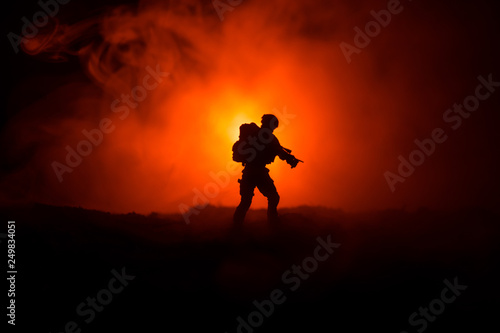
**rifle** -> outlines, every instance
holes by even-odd
[[[289,154],[289,155],[292,159],[290,162],[287,158],[287,163],[289,163],[290,164],[292,168],[296,167],[299,162],[305,163],[301,160],[296,158],[296,157],[291,154],[292,150],[284,147],[281,147],[285,152]]]

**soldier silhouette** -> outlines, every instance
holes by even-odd
[[[289,149],[283,148],[276,137],[273,132],[279,125],[278,118],[271,114],[266,114],[262,116],[260,127],[254,123],[240,125],[240,135],[239,139],[233,146],[233,160],[243,164],[242,178],[237,181],[240,183],[240,190],[241,200],[234,214],[233,219],[235,227],[240,227],[244,220],[246,214],[251,205],[255,187],[267,198],[268,202],[267,216],[270,223],[275,223],[279,222],[277,208],[280,198],[273,181],[269,174],[269,170],[266,165],[274,162],[276,156],[285,161],[293,168],[302,161],[294,157]]]

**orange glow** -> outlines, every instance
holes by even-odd
[[[339,47],[340,42],[352,42],[354,27],[364,22],[375,5],[368,1],[363,4],[304,1],[244,1],[220,21],[210,1],[172,1],[146,0],[135,7],[119,6],[102,15],[70,23],[61,16],[55,30],[46,29],[25,45],[25,53],[51,60],[71,59],[82,66],[82,72],[39,74],[12,89],[12,99],[24,100],[26,91],[43,91],[47,94],[21,109],[10,121],[3,134],[10,144],[7,160],[16,161],[14,171],[1,179],[2,195],[17,200],[29,200],[58,205],[72,205],[115,212],[178,212],[180,203],[190,206],[201,203],[196,194],[216,191],[208,197],[212,205],[235,206],[239,202],[238,174],[234,171],[227,185],[225,176],[232,170],[241,171],[242,167],[231,160],[231,149],[242,123],[259,122],[263,114],[272,113],[278,116],[280,124],[275,133],[283,146],[292,149],[295,156],[306,162],[293,169],[278,158],[269,168],[281,198],[280,206],[321,205],[351,210],[424,205],[444,201],[462,176],[448,172],[466,161],[478,161],[481,150],[470,150],[467,160],[444,148],[407,180],[395,196],[391,193],[383,176],[384,171],[397,169],[398,155],[412,151],[414,138],[424,138],[434,128],[442,125],[442,113],[456,98],[456,91],[469,91],[455,79],[441,65],[458,54],[448,31],[425,24],[408,8],[348,65]],[[110,119],[114,129],[75,167],[64,173],[60,183],[51,164],[55,161],[66,164],[67,147],[74,149],[87,138],[81,131],[99,128],[102,119]],[[266,207],[265,199],[257,193],[252,209]],[[135,93],[145,97],[127,104],[122,96]],[[449,24],[459,31],[464,28],[451,17]],[[423,68],[441,69],[442,73],[424,73]],[[476,167],[486,171],[494,164],[484,163]],[[412,41],[411,47],[399,47],[403,41]],[[151,70],[162,73],[159,79],[152,77]],[[430,191],[426,181],[440,186]],[[418,54],[417,60],[414,50],[429,50]],[[471,189],[477,183],[471,178]]]
[[[146,7],[136,15],[126,10],[117,10],[100,21],[83,21],[71,27],[60,27],[58,31],[66,35],[54,37],[54,44],[46,46],[51,52],[64,51],[64,45],[57,44],[77,37],[94,25],[101,25],[105,41],[103,45],[80,50],[88,74],[108,95],[99,97],[93,92],[81,93],[77,100],[67,100],[67,106],[85,112],[97,110],[93,118],[75,125],[71,135],[61,139],[61,144],[51,148],[46,166],[47,181],[53,184],[52,201],[58,204],[76,204],[91,208],[115,211],[178,211],[179,204],[193,205],[200,202],[196,197],[197,190],[203,193],[215,182],[213,175],[229,174],[228,167],[240,171],[242,167],[231,161],[231,149],[238,136],[241,123],[254,122],[259,124],[263,113],[274,113],[281,122],[275,133],[283,146],[292,149],[295,155],[306,162],[293,170],[284,162],[278,159],[269,167],[282,199],[281,206],[336,203],[336,190],[323,186],[325,182],[317,176],[327,170],[336,178],[344,178],[336,156],[341,148],[342,122],[337,100],[337,80],[325,75],[327,60],[333,53],[298,39],[282,43],[277,41],[287,28],[278,24],[270,27],[262,13],[263,5],[249,4],[238,9],[222,25],[214,16],[198,21],[175,15],[161,6]],[[74,147],[84,138],[80,131],[94,128],[102,118],[110,118],[117,129],[105,136],[102,144],[71,173],[64,174],[64,181],[59,184],[50,165],[51,161],[64,162],[66,145]],[[109,105],[122,94],[130,94],[133,88],[142,85],[148,67],[171,73],[134,108],[130,106],[126,116],[120,112],[114,113]],[[213,205],[235,206],[239,202],[238,175],[231,175],[229,184],[218,185],[216,194],[209,198]],[[255,198],[253,208],[266,207],[266,201],[259,193]],[[320,145],[327,145],[333,154],[317,155]],[[194,47],[186,47],[176,42],[180,37],[189,40]],[[69,88],[63,87],[54,94],[60,97],[68,94]],[[124,64],[118,71],[113,67],[116,60]],[[63,134],[64,129],[62,125],[52,130]],[[252,23],[239,17],[253,17]],[[303,61],[313,56],[314,61]],[[75,192],[75,188],[86,189]]]

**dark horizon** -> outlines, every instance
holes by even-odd
[[[181,327],[188,332],[238,332],[242,318],[260,332],[298,329],[319,332],[330,325],[340,332],[365,331],[371,328],[378,331],[417,332],[425,327],[430,332],[482,331],[494,325],[498,308],[498,280],[500,272],[498,261],[499,216],[482,211],[474,211],[446,214],[423,210],[413,213],[395,210],[361,215],[315,209],[284,210],[282,216],[283,226],[270,230],[264,211],[250,213],[242,235],[235,237],[230,234],[232,209],[206,209],[187,226],[179,215],[175,218],[131,214],[112,214],[81,209],[40,205],[25,209],[0,210],[0,219],[16,222],[16,253],[19,263],[16,286],[16,323],[15,332],[35,329],[60,333],[69,322],[84,332],[137,331],[158,328],[167,320],[172,327]],[[250,314],[268,313],[270,298],[275,302],[274,310],[263,322],[253,320]],[[91,300],[97,296],[101,307],[91,307]],[[45,299],[44,308],[32,299]],[[421,310],[430,308],[431,320]],[[255,306],[255,302],[268,305],[264,309]],[[109,281],[122,281],[111,285]]]
[[[390,212],[390,211],[407,213],[411,214],[423,211],[438,213],[455,213],[471,211],[480,211],[495,214],[500,214],[499,209],[492,209],[485,207],[470,205],[452,209],[439,209],[423,206],[412,208],[402,206],[400,207],[377,209],[355,210],[347,210],[340,207],[331,207],[319,205],[280,206],[277,211],[284,212],[305,209],[338,212],[343,214],[352,215],[374,214],[384,212]],[[50,207],[56,209],[79,209],[87,211],[92,211],[115,215],[121,215],[134,214],[147,217],[150,216],[170,217],[175,216],[181,217],[186,214],[178,210],[166,211],[152,211],[143,213],[132,210],[125,212],[106,210],[101,210],[83,206],[84,205],[65,205],[61,206],[49,204],[41,202],[9,202],[0,205],[0,209],[4,211],[36,207]],[[190,216],[195,216],[200,214],[204,211],[215,210],[223,210],[234,211],[237,205],[231,206],[220,206],[209,204],[206,205],[192,206],[188,208],[199,212]],[[266,207],[250,207],[249,212],[258,212],[265,215]]]

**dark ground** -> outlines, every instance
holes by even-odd
[[[440,296],[446,279],[452,282],[456,276],[459,283],[468,287],[427,327],[426,332],[484,332],[497,330],[500,306],[499,267],[499,216],[483,210],[464,210],[453,214],[422,210],[412,213],[394,210],[363,214],[347,214],[336,210],[308,207],[281,210],[283,224],[272,232],[267,226],[264,211],[250,211],[243,236],[228,232],[233,209],[208,207],[187,226],[180,216],[140,215],[135,214],[119,215],[74,208],[33,205],[27,207],[5,208],[0,211],[1,221],[16,220],[16,261],[18,272],[16,284],[16,329],[25,332],[63,332],[67,322],[75,321],[84,332],[237,332],[237,316],[245,318],[256,309],[252,302],[268,299],[271,291],[277,288],[283,291],[286,299],[254,332],[416,332],[421,325],[411,326],[407,320],[411,314]],[[293,292],[281,277],[284,272],[313,254],[318,236],[325,239],[329,234],[333,242],[342,244]],[[136,276],[91,322],[84,323],[90,317],[77,315],[76,307],[108,286],[114,269],[120,272],[124,266],[126,274]],[[6,239],[2,239],[2,248],[6,251]]]

